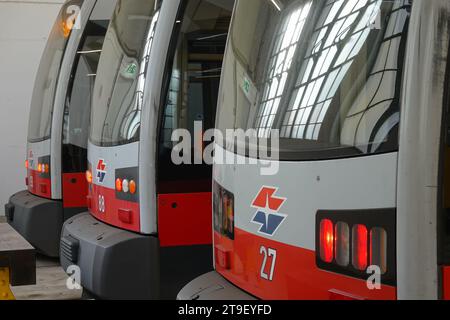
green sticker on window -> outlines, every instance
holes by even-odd
[[[134,76],[136,74],[137,70],[137,65],[134,63],[130,63],[132,64],[129,64],[125,71],[125,72],[127,75]]]
[[[244,76],[242,87],[243,91],[248,95],[250,92],[251,85],[249,80],[245,77]]]

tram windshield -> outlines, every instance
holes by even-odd
[[[224,67],[223,86],[224,95],[218,109],[218,127],[223,130],[230,129],[252,129],[253,135],[263,139],[270,137],[272,130],[279,130],[280,140],[280,155],[282,160],[325,159],[398,151],[398,132],[400,117],[400,96],[405,47],[411,3],[406,0],[239,0],[230,33]]]
[[[38,70],[31,102],[30,116],[29,120],[28,137],[28,142],[40,142],[51,138],[51,126],[54,100],[61,67],[66,48],[71,32],[75,18],[83,3],[83,0],[73,0],[67,2],[62,8],[56,21],[53,27],[43,54],[41,62]]]
[[[147,69],[162,1],[155,0],[149,1],[138,1],[120,0],[117,5],[116,10],[105,38],[103,49],[99,64],[92,103],[90,142],[100,146],[111,146],[122,145],[138,141],[140,134],[140,123]]]

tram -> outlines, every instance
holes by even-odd
[[[366,0],[238,0],[233,15],[223,69],[216,126],[219,130],[242,129],[257,137],[260,143],[237,149],[238,139],[217,140],[216,149],[238,159],[237,164],[214,164],[214,271],[195,279],[179,293],[178,299],[310,299],[329,300],[450,299],[450,204],[449,67],[450,1]],[[277,161],[259,156],[257,164],[250,164],[250,154],[262,155],[252,150],[265,145],[279,157]],[[262,175],[261,168],[272,162],[280,166],[274,175]],[[262,143],[275,136],[279,143]]]
[[[87,146],[89,126],[90,100],[94,84],[100,54],[104,38],[115,3],[111,0],[71,0],[64,4],[53,27],[43,54],[35,82],[29,118],[27,153],[25,164],[27,172],[26,182],[27,190],[15,193],[4,207],[8,223],[30,242],[40,253],[52,257],[59,257],[59,240],[64,221],[86,209],[86,199],[88,188],[85,177],[87,166]]]
[[[177,166],[172,161],[172,149],[178,142],[171,139],[178,130],[194,134],[196,123],[206,130],[214,127],[215,116],[222,62],[234,1],[212,0],[150,0],[128,1],[123,0],[118,3],[105,39],[92,99],[91,130],[89,139],[87,180],[89,184],[88,205],[89,210],[70,219],[65,223],[62,234],[60,256],[63,267],[78,266],[80,270],[81,284],[88,294],[104,299],[175,299],[178,291],[191,279],[212,269],[211,227],[212,171],[211,166],[203,162],[195,166],[187,164]],[[203,148],[200,142],[191,148]]]

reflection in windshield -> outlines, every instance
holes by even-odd
[[[134,102],[130,107],[131,111],[125,118],[125,120],[121,128],[121,136],[126,140],[130,140],[138,134],[140,123],[141,113],[143,104],[144,90],[146,78],[146,72],[154,37],[155,30],[157,21],[159,17],[159,12],[156,12],[153,17],[148,32],[145,42],[145,47],[140,61],[141,61],[139,68],[139,73],[137,77],[137,82],[135,94],[135,98]]]
[[[49,139],[51,135],[51,129],[53,105],[56,91],[59,74],[67,43],[71,32],[64,24],[67,18],[67,9],[74,5],[81,6],[84,1],[78,0],[71,0],[66,3],[61,10],[52,30],[42,57],[35,81],[34,89],[31,102],[28,135],[29,142],[38,142],[44,140]]]
[[[96,144],[109,146],[128,143],[139,140],[141,115],[146,77],[156,26],[159,16],[160,1],[127,1],[121,0],[118,5],[118,9],[113,18],[105,40],[94,91],[92,115],[91,141]]]
[[[72,172],[83,172],[87,170],[86,161],[90,119],[91,102],[100,54],[109,21],[95,21],[91,20],[87,24],[74,61],[74,66],[70,77],[65,104],[63,127],[63,149],[62,156],[63,172],[67,173]]]
[[[259,137],[268,138],[272,129],[280,129],[282,152],[315,151],[330,151],[345,150],[343,154],[363,154],[392,151],[398,147],[399,101],[404,50],[409,14],[410,0],[385,1],[381,0],[283,0],[273,1],[239,0],[232,28],[232,36],[227,53],[223,87],[228,92],[234,92],[234,102],[228,93],[221,105],[219,113],[219,128],[224,129],[231,128],[256,129]]]
[[[267,76],[259,114],[258,113],[256,128],[260,137],[268,137],[279,108],[281,99],[284,92],[287,80],[292,63],[298,44],[301,35],[311,6],[311,1],[294,10],[281,20],[281,26],[276,37],[276,43],[273,47],[272,53],[269,62],[269,69]]]

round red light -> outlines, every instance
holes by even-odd
[[[116,191],[121,192],[123,188],[122,181],[122,180],[118,178],[117,180],[116,178]]]

